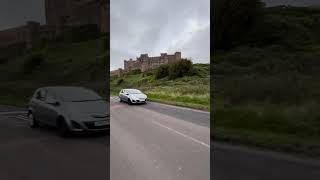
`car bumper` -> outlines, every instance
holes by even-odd
[[[143,104],[147,102],[146,100],[132,100],[131,103],[136,104]]]
[[[110,123],[105,125],[100,126],[96,126],[94,123],[94,121],[87,121],[89,122],[85,122],[79,123],[79,126],[77,127],[73,127],[73,125],[70,129],[70,131],[75,132],[98,132],[109,131],[110,129]]]

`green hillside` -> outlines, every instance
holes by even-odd
[[[0,65],[0,104],[25,106],[34,89],[44,86],[55,85],[77,85],[92,88],[105,95],[107,90],[106,85],[106,76],[109,63],[107,63],[108,56],[107,35],[98,32],[87,27],[80,27],[67,29],[63,34],[58,37],[51,38],[47,37],[41,37],[32,49],[20,52],[16,51],[6,58],[2,58]]]
[[[140,73],[140,72],[128,74],[121,77],[111,77],[110,82],[110,94],[117,95],[122,88],[136,88],[141,90],[148,95],[149,100],[170,104],[194,108],[206,110],[210,110],[210,97],[209,90],[210,86],[209,81],[210,72],[209,68],[209,64],[193,64],[193,75],[186,75],[180,78],[172,79],[166,77],[159,79],[155,79],[155,74],[158,69],[144,73]]]
[[[240,24],[234,24],[237,28],[229,32],[230,42],[217,42],[213,50],[212,77],[213,89],[212,93],[214,101],[212,102],[214,107],[212,115],[211,131],[214,138],[224,142],[248,144],[264,148],[295,153],[301,153],[316,156],[320,155],[320,59],[320,9],[312,7],[279,7],[267,8],[256,5],[249,6],[245,3],[244,7],[234,7],[235,13],[245,13],[240,16],[234,17],[240,19],[226,19],[222,11],[216,15],[218,19],[231,22],[236,21],[247,21],[245,14],[256,17],[250,21],[251,26],[244,26]],[[217,37],[222,30],[220,25],[216,30],[214,36]],[[247,8],[254,8],[255,10],[244,10]],[[259,1],[249,1],[254,3]]]

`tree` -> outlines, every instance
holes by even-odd
[[[260,0],[213,0],[213,35],[214,41],[213,46],[214,50],[220,49],[227,50],[233,47],[237,44],[244,40],[249,33],[261,19],[262,17],[264,5]]]

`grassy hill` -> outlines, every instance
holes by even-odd
[[[301,153],[313,156],[320,156],[320,51],[320,9],[312,7],[274,7],[262,9],[262,19],[255,23],[241,39],[237,39],[237,43],[226,49],[216,48],[213,53],[212,73],[213,95],[213,108],[211,128],[212,136],[217,140],[233,143],[242,143],[270,149],[295,153]]]
[[[206,110],[210,110],[210,97],[209,90],[210,86],[209,81],[210,72],[209,68],[209,64],[193,64],[193,71],[196,73],[192,75],[187,75],[179,78],[170,80],[168,77],[160,78],[162,79],[155,79],[155,73],[157,69],[149,72],[141,73],[139,72],[125,75],[122,77],[110,77],[110,94],[117,95],[122,88],[136,88],[141,90],[148,95],[149,100],[170,104],[194,108]]]
[[[0,62],[0,104],[25,106],[34,89],[44,86],[55,85],[77,85],[92,88],[104,95],[107,93],[106,82],[106,76],[109,63],[107,63],[108,50],[107,43],[107,36],[89,28],[83,27],[67,29],[61,36],[52,38],[46,37],[41,37],[31,50],[16,51]]]

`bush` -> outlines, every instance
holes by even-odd
[[[28,56],[24,59],[23,66],[23,72],[27,73],[31,72],[35,69],[42,65],[43,64],[45,60],[42,54],[40,53],[36,53],[32,54]]]
[[[131,71],[127,74],[130,75],[134,75],[142,73],[141,72],[141,70],[140,69],[136,69]]]
[[[120,78],[117,82],[117,85],[119,85],[123,83],[124,81],[125,80],[121,78],[121,80]]]
[[[170,66],[166,64],[167,65],[162,65],[157,68],[155,72],[155,79],[160,79],[168,76],[169,74],[169,68]]]
[[[60,41],[62,40],[70,42],[80,42],[89,40],[97,38],[101,35],[97,26],[96,25],[92,25],[88,24],[90,25],[85,25],[78,27],[69,27],[65,29],[59,37],[57,37],[57,40]]]
[[[191,75],[193,72],[193,68],[191,60],[183,59],[169,66],[169,79],[174,79],[185,76],[186,75]]]
[[[1,58],[0,56],[0,64],[4,64],[8,62],[8,59],[6,58]]]

